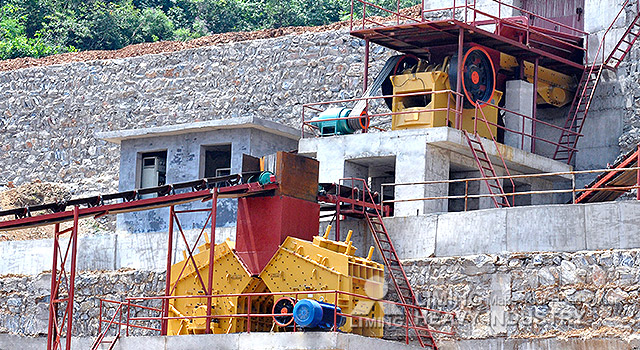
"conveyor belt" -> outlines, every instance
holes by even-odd
[[[612,201],[618,198],[628,191],[619,188],[630,187],[636,185],[638,180],[638,170],[625,170],[623,169],[638,167],[638,162],[640,147],[639,149],[630,151],[610,168],[615,169],[621,169],[617,171],[610,171],[602,173],[598,177],[585,187],[588,191],[582,192],[576,200],[576,203],[586,203]]]
[[[218,198],[235,198],[261,194],[275,190],[279,184],[270,184],[262,186],[257,183],[241,184],[242,175],[230,175],[221,177],[208,178],[155,187],[82,198],[66,201],[0,211],[0,217],[14,215],[15,220],[0,221],[0,230],[11,230],[60,223],[73,220],[73,210],[67,210],[67,208],[79,207],[79,217],[82,218],[154,209],[187,203],[199,200],[206,200],[212,198],[212,189],[217,188]],[[152,198],[141,198],[141,195],[158,194]],[[37,213],[41,215],[33,215]]]

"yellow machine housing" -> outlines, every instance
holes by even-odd
[[[234,252],[234,243],[228,240],[215,246],[214,267],[214,294],[235,294],[253,292],[264,292],[268,290],[260,279],[251,276],[244,265]],[[191,261],[185,254],[184,260],[172,266],[171,288],[176,290],[172,295],[180,296],[187,295],[200,295],[204,294],[202,286]],[[182,299],[171,299],[169,309],[171,317],[198,316],[206,316],[207,298],[184,298]],[[219,315],[245,313],[247,302],[245,297],[223,297],[212,299],[212,315]],[[191,334],[201,334],[205,332],[206,322],[204,318],[190,319],[171,319],[168,324],[168,335]],[[214,333],[230,333],[246,331],[246,320],[238,318],[220,318],[211,323],[211,328]],[[206,287],[208,281],[209,257],[209,242],[199,247],[199,253],[193,256]],[[265,299],[265,303],[254,299],[252,303],[253,312],[260,312],[267,313],[271,311],[270,306],[271,298]],[[269,331],[271,323],[265,326],[263,320],[252,322],[252,331]],[[178,280],[179,274],[185,264],[187,265],[182,275]]]
[[[537,104],[549,104],[558,107],[564,106],[572,101],[577,85],[575,79],[567,75],[541,66],[538,66],[537,98]],[[508,70],[515,70],[519,65],[516,58],[508,54],[500,53],[500,68]],[[524,60],[524,76],[530,84],[534,82],[535,67],[533,63]]]
[[[234,252],[234,243],[228,240],[215,246],[214,269],[214,294],[227,294],[310,291],[297,299],[310,298],[336,304],[335,293],[317,294],[312,291],[337,290],[379,299],[383,298],[384,266],[371,260],[372,247],[368,259],[354,256],[356,249],[350,241],[351,231],[345,242],[337,242],[318,235],[312,242],[288,236],[258,277],[251,276],[242,261]],[[184,260],[172,266],[171,289],[175,287],[174,296],[205,294],[191,261],[185,256]],[[384,314],[381,302],[365,300],[354,296],[341,295],[337,302],[343,313],[358,315],[382,321]],[[170,299],[170,317],[206,316],[207,298]],[[246,297],[220,297],[212,300],[212,315],[246,314],[248,302]],[[169,320],[168,335],[191,334],[205,333],[206,323],[205,319],[184,319]],[[381,322],[358,321],[349,319],[340,330],[368,336],[383,337],[383,327]],[[214,333],[246,332],[246,318],[214,318],[210,326]],[[252,314],[270,314],[275,301],[283,296],[289,296],[295,299],[294,295],[285,293],[273,296],[251,297]],[[199,247],[199,252],[193,256],[201,276],[207,286],[209,265],[209,242]],[[253,317],[251,323],[252,331],[275,331],[271,317]],[[178,275],[186,263],[185,271],[179,279]]]
[[[338,290],[378,299],[383,298],[384,272],[384,266],[372,260],[354,256],[356,249],[349,240],[350,234],[346,242],[337,242],[317,235],[312,242],[291,237],[287,238],[259,276],[265,283],[271,291],[310,291],[305,297],[334,304],[341,308],[342,312],[381,321],[384,315],[383,305],[379,302],[348,295],[339,295],[336,304],[335,293],[321,294],[316,294],[311,291]],[[340,329],[343,331],[373,337],[383,337],[383,322],[371,322],[347,318],[347,323]]]
[[[394,114],[392,120],[392,130],[436,127],[447,126],[454,126],[455,120],[455,99],[450,92],[442,92],[427,95],[392,97],[392,112],[409,112],[411,113]],[[449,75],[443,71],[436,70],[390,76],[394,95],[401,94],[450,90]],[[463,109],[462,120],[462,129],[473,132],[476,112],[475,108]],[[484,116],[490,123],[497,124],[498,116],[498,109],[488,105],[481,108]],[[478,134],[483,137],[491,138],[489,130],[480,115],[477,126]],[[502,92],[496,90],[490,103],[495,105],[499,103],[502,97]],[[490,131],[495,136],[498,128],[494,125],[490,125]],[[436,109],[436,111],[423,111]],[[446,124],[449,119],[449,125]]]

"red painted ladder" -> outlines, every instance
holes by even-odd
[[[583,73],[566,120],[559,140],[554,153],[553,159],[571,163],[576,151],[576,147],[594,96],[596,89],[604,68],[615,70],[627,55],[640,36],[640,11],[637,11],[636,15],[629,26],[616,45],[611,53],[602,64],[596,64],[586,67]],[[597,58],[604,49],[604,41],[607,34],[612,30],[613,25],[624,11],[624,9],[631,0],[626,0],[621,9],[603,36],[598,49],[594,57]]]
[[[486,184],[492,200],[497,208],[504,207],[508,207],[512,206],[509,202],[500,180],[496,179],[497,175],[489,156],[486,151],[478,134],[470,135],[466,130],[462,130],[464,135],[481,174]],[[508,174],[508,170],[500,153],[499,154],[503,162],[504,167]]]
[[[576,146],[594,95],[596,88],[601,76],[604,66],[600,65],[593,65],[585,69],[580,81],[566,120],[559,140],[554,153],[553,159],[563,161],[570,163],[577,150]]]
[[[364,214],[375,241],[377,247],[382,257],[385,266],[394,286],[399,299],[402,304],[418,306],[415,295],[383,221],[381,211],[376,206],[371,210],[365,210]],[[433,349],[438,349],[432,333],[426,324],[426,320],[416,309],[406,306],[404,310],[408,325],[410,327],[416,327],[416,319],[423,318],[424,323],[423,330],[412,328],[418,341],[422,347],[429,347]],[[374,199],[366,183],[362,180],[364,195],[368,196],[370,201],[375,204]]]

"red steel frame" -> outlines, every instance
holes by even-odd
[[[64,345],[64,349],[68,350],[71,349],[71,338],[73,319],[73,304],[75,288],[76,261],[77,257],[79,208],[75,206],[72,211],[73,219],[73,226],[61,231],[59,222],[55,224],[54,241],[53,264],[51,274],[51,289],[49,309],[49,317],[47,343],[47,349],[62,349],[62,338],[65,337]],[[60,246],[60,236],[68,232],[71,233],[67,246],[63,253]],[[70,263],[70,268],[65,264]],[[66,297],[62,295],[66,291]],[[67,267],[69,271],[67,275]]]
[[[165,290],[166,295],[170,295],[169,285],[171,273],[174,227],[177,227],[187,247],[188,259],[193,262],[193,252],[204,234],[206,227],[210,223],[209,243],[215,244],[216,206],[218,198],[229,198],[254,195],[275,190],[279,184],[270,184],[262,186],[256,183],[250,183],[181,193],[104,205],[82,208],[76,205],[69,210],[5,221],[0,221],[0,229],[7,230],[54,224],[53,252],[47,345],[47,350],[70,350],[73,325],[73,306],[75,290],[76,265],[78,246],[79,219],[90,217],[98,218],[107,215],[166,207],[170,207],[169,233],[167,263],[167,284]],[[190,246],[178,219],[178,213],[208,212],[207,219],[193,246]],[[174,206],[198,200],[212,201],[212,208],[177,211]],[[202,276],[199,276],[205,294],[213,294],[213,269],[209,269],[207,286],[203,281]],[[62,235],[70,233],[69,239],[63,252],[61,241]],[[105,334],[100,329],[99,340],[94,346],[99,346]],[[61,230],[61,225],[65,222],[72,222],[72,226]],[[214,249],[210,249],[209,260],[212,264],[214,257]],[[168,303],[162,306],[166,314],[168,310]],[[209,326],[206,332],[210,332]],[[208,314],[210,317],[210,306]]]

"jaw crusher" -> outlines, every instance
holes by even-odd
[[[252,331],[283,331],[295,325],[304,329],[328,330],[333,326],[334,310],[357,317],[339,318],[339,330],[374,337],[383,337],[383,323],[363,319],[383,320],[384,314],[382,304],[374,299],[383,298],[384,266],[372,260],[373,246],[366,257],[355,256],[356,248],[351,241],[351,231],[344,242],[328,239],[329,227],[323,236],[319,236],[318,171],[318,161],[290,153],[278,152],[277,154],[260,162],[262,171],[266,168],[274,175],[279,187],[273,193],[260,196],[239,198],[236,243],[229,240],[214,246],[214,266],[209,266],[210,242],[201,245],[192,260],[184,253],[184,260],[172,265],[172,271],[183,271],[171,275],[172,296],[204,295],[202,284],[208,284],[208,270],[213,267],[213,295],[241,294],[213,298],[211,328],[214,333],[228,333]],[[170,321],[168,325],[168,335],[205,333],[206,319],[190,317],[207,315],[207,299],[194,297],[169,300]],[[214,316],[244,314],[248,311],[252,314],[287,314],[282,316],[252,318],[249,331],[246,318]],[[279,293],[271,295],[242,296],[248,293]],[[350,293],[342,294],[319,292],[335,290]],[[303,297],[291,293],[304,292]],[[325,320],[330,313],[330,322]]]

